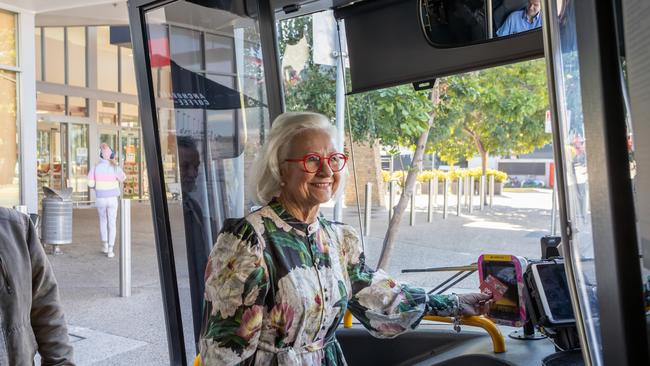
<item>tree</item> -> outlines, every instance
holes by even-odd
[[[449,159],[469,158],[475,154],[481,155],[483,172],[486,171],[488,154],[507,156],[513,154],[526,154],[550,142],[552,136],[544,131],[544,115],[548,106],[546,89],[545,66],[542,59],[448,77],[448,88],[439,107],[444,111],[439,119],[445,119],[445,125],[449,138],[433,141],[434,148],[444,160]]]

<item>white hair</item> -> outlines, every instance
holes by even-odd
[[[280,165],[287,157],[291,142],[295,136],[307,129],[318,129],[327,132],[336,144],[336,129],[327,117],[319,113],[305,112],[286,112],[279,115],[273,122],[267,140],[258,153],[253,166],[248,187],[250,195],[255,203],[259,205],[266,205],[275,197],[279,196],[281,191],[281,178]],[[346,174],[342,171],[337,192],[342,192]]]

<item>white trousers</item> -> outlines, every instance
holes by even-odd
[[[96,198],[96,206],[99,215],[100,233],[100,238],[103,243],[108,243],[109,249],[111,251],[115,243],[116,233],[116,224],[118,205],[118,197],[109,197],[107,198]]]

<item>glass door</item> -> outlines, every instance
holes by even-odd
[[[37,129],[37,177],[39,198],[42,198],[42,187],[48,187],[57,190],[59,190],[67,187],[68,173],[68,164],[67,159],[68,145],[67,124],[63,123],[39,122]]]
[[[87,201],[89,198],[89,191],[87,179],[87,175],[89,171],[89,130],[88,125],[71,123],[69,126],[69,146],[68,153],[70,157],[68,170],[69,178],[68,186],[73,189],[72,198],[77,201]]]

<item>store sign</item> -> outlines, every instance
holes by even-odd
[[[261,106],[262,104],[238,91],[225,86],[212,80],[200,73],[191,71],[182,67],[175,62],[171,60],[172,86],[172,93],[171,98],[176,109],[196,109],[219,110],[240,109],[244,108]]]

